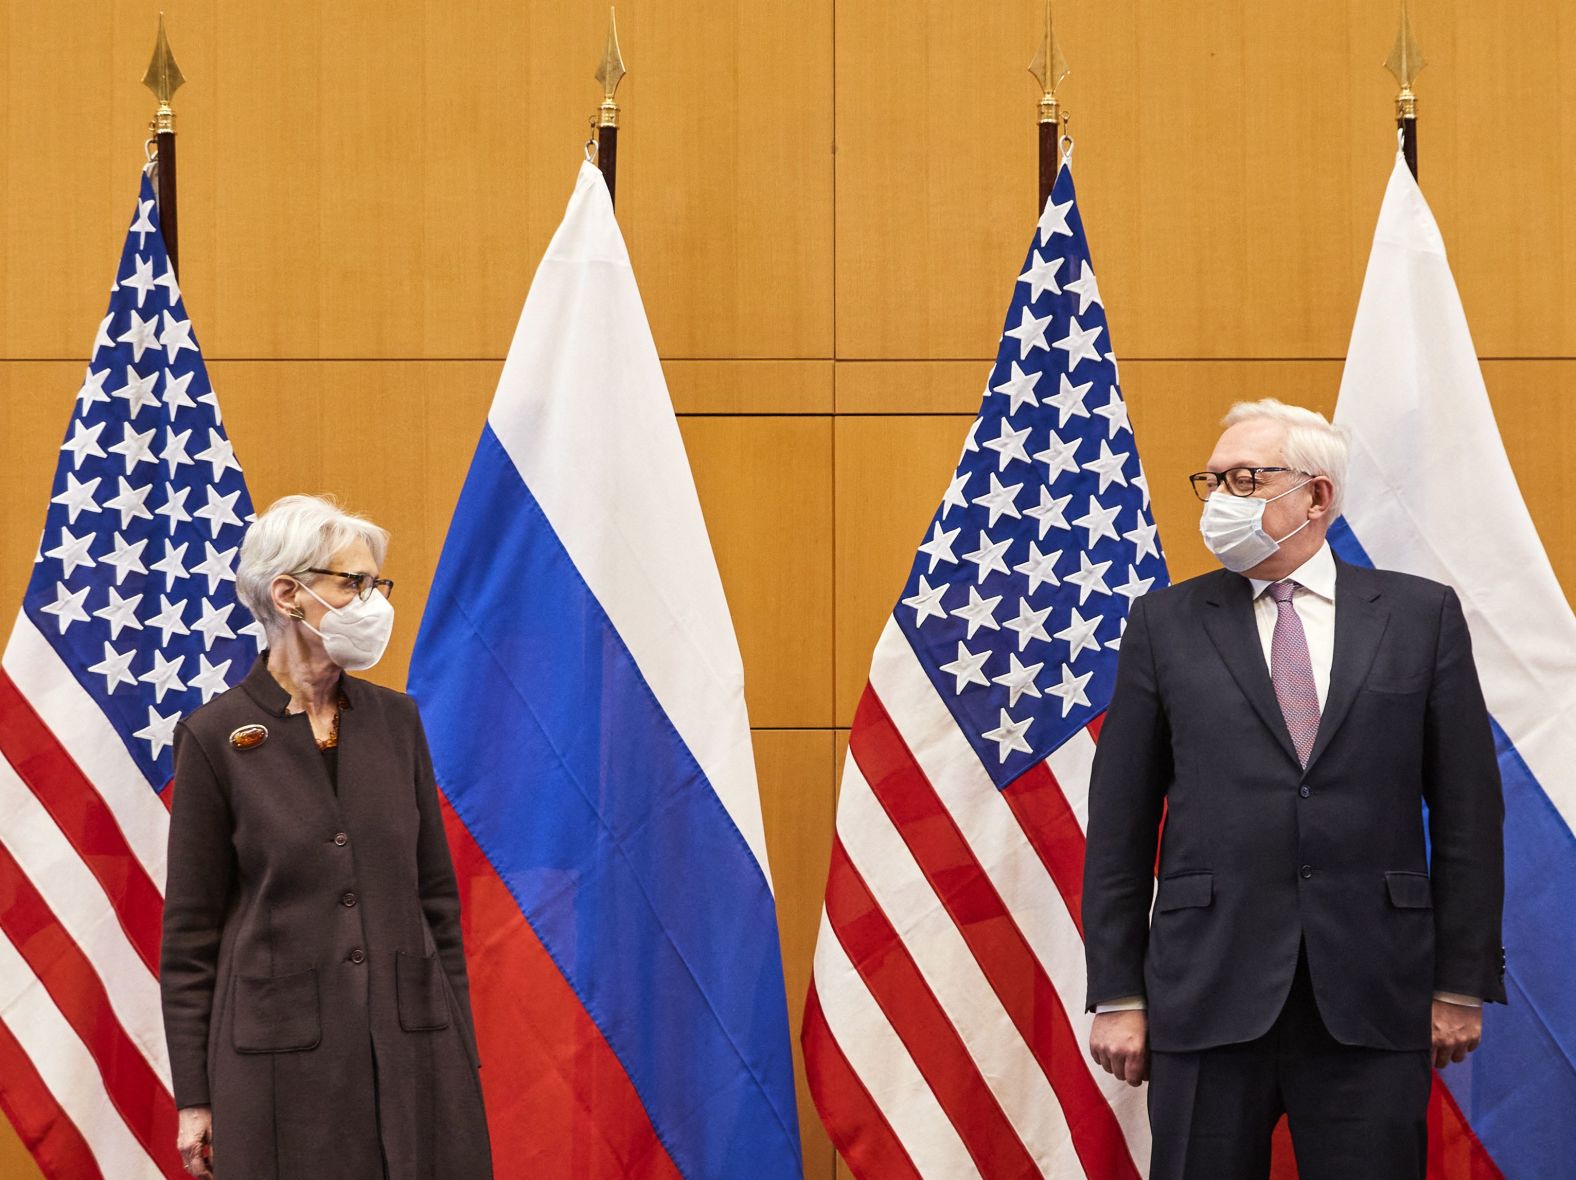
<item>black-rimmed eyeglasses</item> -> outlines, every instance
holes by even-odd
[[[379,578],[372,574],[333,570],[314,567],[309,567],[295,574],[310,573],[341,578],[346,588],[352,590],[358,598],[364,601],[368,600],[374,591],[381,592],[385,598],[390,598],[395,584],[391,579]]]
[[[1218,490],[1224,490],[1229,494],[1240,497],[1250,496],[1256,492],[1264,476],[1298,470],[1283,466],[1263,466],[1259,467],[1235,467],[1220,472],[1204,471],[1192,474],[1188,478],[1195,494],[1200,500],[1207,500],[1211,494]]]

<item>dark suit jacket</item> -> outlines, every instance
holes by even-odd
[[[490,1176],[488,1140],[476,1065],[456,886],[422,726],[411,698],[345,675],[335,794],[305,715],[285,716],[288,695],[265,668],[265,655],[243,682],[188,716],[177,728],[161,978],[176,1105],[212,1104],[216,1174],[226,1180],[326,1175],[403,1178]],[[266,741],[241,749],[230,739],[240,726],[266,726]]]
[[[1504,1002],[1500,925],[1503,891],[1501,790],[1494,745],[1460,604],[1452,589],[1420,578],[1337,563],[1334,653],[1326,705],[1306,772],[1300,767],[1271,685],[1246,578],[1220,570],[1136,600],[1123,641],[1116,684],[1092,769],[1083,904],[1090,1006],[1127,995],[1146,996],[1152,1049],[1181,1052],[1250,1040],[1268,1031],[1285,1001],[1303,941],[1320,1012],[1334,1037],[1347,1044],[1408,1051],[1429,1047],[1431,995],[1436,989]],[[1159,890],[1150,913],[1162,805],[1167,811],[1159,858]]]

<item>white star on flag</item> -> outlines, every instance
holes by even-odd
[[[1008,754],[1014,751],[1029,752],[1031,748],[1025,737],[1028,730],[1033,724],[1035,719],[1031,716],[1019,721],[1012,719],[1005,708],[1000,713],[1000,722],[997,728],[981,735],[986,739],[998,743],[1000,761],[1005,762]]]
[[[993,678],[992,682],[1007,688],[1009,692],[1008,708],[1016,708],[1020,696],[1040,697],[1041,693],[1033,681],[1044,666],[1043,662],[1025,666],[1021,664],[1016,654],[1009,652],[1010,670]]]
[[[1104,330],[1103,326],[1097,324],[1087,329],[1081,328],[1076,317],[1070,317],[1067,337],[1054,342],[1053,347],[1068,351],[1067,369],[1069,373],[1075,370],[1082,360],[1100,360],[1100,353],[1095,344],[1096,339]]]
[[[944,582],[934,588],[930,586],[925,577],[920,576],[918,591],[914,595],[904,599],[902,604],[916,610],[915,625],[919,626],[929,617],[946,618],[947,612],[939,605],[949,586]]]
[[[990,682],[981,670],[991,654],[989,649],[977,654],[970,652],[963,642],[958,641],[956,659],[949,663],[941,666],[941,670],[955,678],[955,693],[961,693],[968,684],[986,685]]]
[[[1033,348],[1047,349],[1046,331],[1051,322],[1052,316],[1034,317],[1026,306],[1022,311],[1022,317],[1018,327],[1009,330],[1004,334],[1017,340],[1019,344],[1019,360],[1026,359]]]
[[[1095,275],[1088,262],[1084,261],[1081,275],[1078,279],[1070,281],[1065,284],[1067,290],[1078,295],[1080,300],[1077,314],[1081,316],[1086,314],[1091,303],[1103,305],[1099,292]]]

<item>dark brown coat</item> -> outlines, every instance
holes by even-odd
[[[288,696],[260,659],[244,681],[192,714],[178,726],[161,974],[165,1022],[177,1106],[212,1105],[216,1180],[337,1176],[378,1180],[386,1160],[390,1180],[491,1176],[491,1162],[474,1046],[456,883],[441,820],[427,746],[414,701],[402,694],[344,676],[336,795],[305,714],[285,715]],[[267,738],[249,748],[230,739],[248,724],[267,727]]]

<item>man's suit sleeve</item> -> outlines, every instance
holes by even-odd
[[[1425,732],[1424,793],[1429,809],[1432,885],[1436,939],[1435,990],[1505,1002],[1501,933],[1503,897],[1503,798],[1494,741],[1472,654],[1471,640],[1457,594],[1447,589],[1442,603],[1434,674],[1428,700]]]
[[[1148,937],[1160,817],[1172,774],[1170,731],[1159,692],[1145,599],[1136,599],[1122,642],[1114,692],[1101,732],[1091,774],[1082,910],[1088,978],[1087,1009],[1092,1011],[1101,1002],[1145,994],[1143,969]]]

